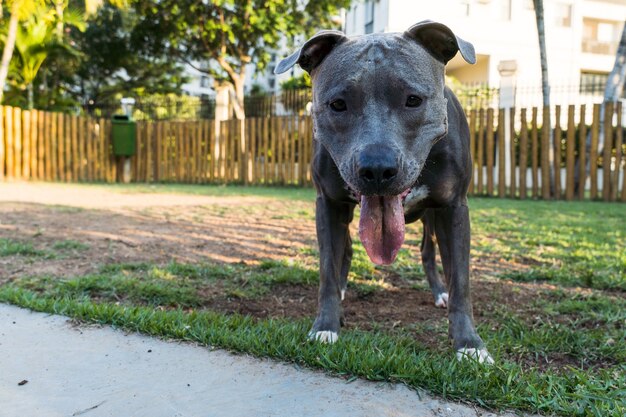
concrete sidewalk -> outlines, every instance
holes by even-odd
[[[37,313],[0,303],[0,417],[104,416],[131,417],[217,416],[221,417],[320,416],[328,417],[369,416],[375,417],[392,416],[496,416],[467,406],[443,402],[423,394],[418,394],[401,385],[375,383],[358,380],[351,383],[316,372],[278,363],[182,343],[164,341],[136,334],[127,334],[107,327],[75,326],[65,317]]]

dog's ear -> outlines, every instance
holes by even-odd
[[[341,31],[328,30],[319,32],[303,44],[301,48],[286,58],[279,62],[274,71],[275,74],[280,74],[286,72],[297,63],[306,71],[309,73],[322,62],[322,61],[335,46],[347,40],[347,38]]]
[[[429,20],[425,20],[412,26],[405,32],[405,36],[415,40],[428,50],[435,58],[441,61],[445,64],[455,56],[458,50],[467,63],[475,64],[476,60],[474,48],[472,44],[458,37],[446,26],[440,23],[434,22]]]

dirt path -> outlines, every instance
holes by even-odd
[[[279,259],[297,254],[299,249],[314,244],[314,221],[296,222],[289,218],[289,213],[312,212],[313,202],[289,202],[288,208],[279,200],[252,196],[219,197],[177,194],[119,193],[102,188],[53,184],[1,183],[0,188],[0,238],[32,242],[38,249],[54,251],[54,247],[68,241],[82,243],[80,250],[72,250],[65,256],[34,258],[27,266],[11,257],[0,258],[0,281],[21,274],[80,275],[94,271],[103,264],[149,262],[161,264],[173,261],[182,262],[241,262],[254,263],[261,259]]]

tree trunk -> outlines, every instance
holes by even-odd
[[[245,79],[245,66],[242,66],[241,70],[237,77],[233,77],[234,91],[235,89],[234,106],[235,115],[239,122],[240,128],[239,130],[240,134],[239,165],[239,180],[247,185],[248,181],[248,157],[246,149],[245,109],[244,104],[245,91],[244,87]]]
[[[27,86],[27,109],[31,111],[34,107],[34,99],[33,82],[30,82]]]
[[[0,105],[2,102],[10,62],[12,58],[15,44],[18,25],[18,17],[20,2],[16,0],[12,5],[8,31],[0,65]]]
[[[606,102],[617,102],[621,96],[626,79],[626,23],[625,21],[620,41],[619,43],[613,68],[608,77],[607,82],[605,87],[604,98],[600,108],[598,143],[598,152],[602,156],[604,144],[604,125]],[[591,139],[591,130],[587,135],[585,144],[586,164],[585,169],[587,178],[589,176],[591,163],[590,159]],[[585,184],[580,184],[579,171],[579,162],[577,159],[576,168],[576,176],[575,180],[576,188],[585,186]]]
[[[613,103],[617,102],[623,90],[624,80],[626,73],[626,22],[625,22],[620,42],[618,46],[614,66],[608,77],[605,88],[604,99],[601,105],[600,112],[600,121],[598,143],[599,154],[602,154],[605,140],[604,127],[604,122],[606,109],[606,105],[609,101]]]
[[[543,106],[550,106],[550,89],[548,73],[547,56],[545,36],[544,14],[543,5],[543,0],[533,0],[535,11],[537,29],[540,53],[542,84]]]
[[[64,32],[63,16],[64,12],[65,6],[64,0],[55,0],[55,9],[57,16],[57,21],[55,31],[56,36],[59,41],[63,38]]]
[[[545,35],[544,13],[543,0],[533,0],[534,5],[540,53],[541,70],[542,80],[542,86],[543,106],[550,108],[550,88],[548,72],[547,55]],[[551,127],[551,118],[550,111],[548,111],[546,120],[543,120],[543,125],[547,124],[550,128],[549,150],[542,149],[542,152],[548,151],[549,155],[549,170],[550,194],[554,196],[555,185],[554,176],[554,136]],[[542,197],[546,198],[547,194]]]
[[[615,102],[618,100],[622,93],[626,76],[626,23],[625,21],[617,51],[614,66],[608,77],[606,86],[605,87],[604,102]]]

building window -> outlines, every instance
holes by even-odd
[[[209,77],[205,75],[202,75],[200,78],[200,87],[203,88],[208,88],[209,86]]]
[[[374,1],[372,0],[368,0],[370,1],[365,2],[364,6],[365,8],[365,17],[364,21],[365,25],[365,34],[368,34],[373,33],[374,27]]]
[[[618,22],[584,18],[583,21],[583,30],[582,51],[588,53],[610,55],[615,55],[617,51],[617,47],[621,32],[623,22]]]
[[[502,20],[509,21],[511,20],[511,4],[512,0],[501,0],[500,12],[500,16]]]
[[[608,78],[608,73],[587,71],[581,71],[579,93],[596,96],[603,96],[605,92],[605,89]],[[626,89],[622,93],[621,98],[626,98]]]
[[[571,27],[572,19],[572,5],[565,3],[555,3],[554,8],[555,6],[555,13],[554,22],[557,26],[566,27]]]

